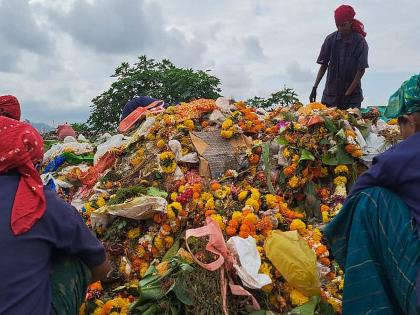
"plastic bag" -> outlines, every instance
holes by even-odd
[[[113,136],[105,142],[97,146],[97,151],[94,156],[94,164],[96,165],[100,158],[107,152],[113,149],[113,148],[117,148],[126,143],[124,139],[124,135],[120,134],[118,134]]]
[[[264,286],[269,284],[272,282],[269,276],[264,274],[260,274],[259,271],[261,265],[261,261],[259,253],[257,249],[256,242],[253,237],[249,237],[245,239],[236,236],[230,238],[227,242],[228,248],[232,254],[235,254],[238,258],[240,265],[235,264],[234,267],[242,281],[245,286],[254,289],[260,289]]]
[[[102,207],[98,209],[93,212],[92,223],[93,225],[93,221],[101,221],[100,225],[103,225],[108,222],[107,216],[110,215],[118,216],[136,220],[141,220],[148,219],[158,212],[165,212],[167,207],[167,200],[161,197],[144,196],[140,196],[135,198],[130,201],[121,204],[113,205],[107,205]]]
[[[320,293],[320,283],[317,268],[317,262],[315,253],[311,250],[304,239],[299,235],[297,231],[292,231],[284,232],[277,230],[273,230],[266,240],[264,246],[264,248],[266,255],[281,274],[291,285],[308,297],[316,295]]]
[[[181,143],[177,140],[169,140],[168,144],[172,152],[174,153],[176,161],[180,162],[189,163],[197,163],[200,161],[196,152],[185,154],[187,155],[182,155],[182,148]]]

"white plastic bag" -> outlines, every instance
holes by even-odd
[[[197,163],[200,161],[196,152],[185,154],[187,155],[182,155],[182,148],[181,143],[177,140],[169,140],[168,144],[172,152],[174,153],[176,161],[180,162],[189,163]]]
[[[261,264],[260,256],[257,249],[255,240],[252,236],[245,239],[238,237],[234,236],[229,239],[226,244],[231,252],[237,256],[239,261],[240,265],[234,265],[238,275],[241,279],[244,285],[249,288],[256,289],[260,289],[264,286],[269,284],[272,282],[269,276],[264,274],[260,274],[259,271]]]
[[[107,152],[115,148],[117,148],[123,145],[128,141],[124,140],[124,135],[120,134],[118,134],[113,136],[105,142],[99,145],[98,144],[97,150],[94,156],[94,165],[96,165],[100,158]]]

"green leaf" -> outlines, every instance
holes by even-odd
[[[336,157],[337,159],[337,163],[340,164],[351,164],[355,161],[353,157],[345,151],[345,146],[343,145],[339,145],[338,148]]]
[[[176,283],[172,290],[172,291],[181,302],[186,305],[192,305],[195,303],[194,302],[191,298],[189,292],[186,290],[185,285],[185,280],[184,282],[181,276],[181,279],[177,279]]]
[[[315,296],[311,298],[310,301],[300,306],[293,309],[289,314],[292,315],[313,315],[315,314],[315,310],[320,300],[321,299],[317,296]]]
[[[323,117],[324,119],[324,123],[325,127],[330,131],[328,132],[335,134],[337,131],[337,129],[332,119],[331,119],[327,117]]]
[[[314,155],[309,151],[305,149],[304,148],[301,152],[301,156],[300,157],[299,162],[305,160],[309,160],[314,161],[315,159]]]
[[[271,179],[270,160],[270,149],[269,144],[268,142],[264,144],[263,151],[263,156],[264,168],[267,185],[268,188],[270,193],[274,195],[275,193],[274,187],[273,187]]]
[[[344,129],[340,129],[337,133],[336,136],[344,140],[346,139],[346,137]]]
[[[288,145],[289,143],[284,136],[280,136],[276,138],[278,139],[276,140],[278,144],[283,145]]]
[[[337,161],[337,160],[336,156],[330,153],[326,153],[328,154],[324,154],[321,158],[322,162],[324,165],[335,166],[339,164]]]
[[[180,243],[179,239],[177,239],[172,246],[165,254],[162,259],[162,261],[167,261],[171,259],[171,258],[175,256],[178,251],[180,247]]]
[[[147,195],[155,197],[158,197],[167,198],[168,194],[166,191],[163,191],[155,187],[149,187],[147,190]]]
[[[318,306],[318,313],[321,315],[335,315],[336,313],[332,305],[327,302],[323,300],[322,299]]]

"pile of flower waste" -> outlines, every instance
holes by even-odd
[[[338,265],[331,257],[323,237],[322,227],[339,212],[350,186],[371,162],[373,157],[397,141],[398,127],[380,120],[374,111],[361,115],[359,111],[330,109],[319,103],[282,108],[266,112],[249,107],[243,102],[230,102],[225,99],[211,100],[202,99],[166,108],[164,113],[147,115],[129,134],[106,135],[92,143],[68,139],[63,143],[55,144],[46,154],[42,170],[44,182],[57,191],[80,211],[87,224],[103,243],[112,265],[112,271],[106,281],[91,284],[80,314],[340,314],[344,276]]]

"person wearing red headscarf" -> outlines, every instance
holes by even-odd
[[[366,35],[363,24],[355,18],[356,13],[352,7],[348,5],[342,5],[335,10],[334,15],[337,31],[327,36],[322,46],[317,62],[320,66],[315,82],[310,95],[310,102],[316,102],[317,88],[325,73],[328,70],[326,82],[321,102],[330,107],[337,107],[341,109],[356,108],[360,108],[363,100],[363,95],[361,85],[361,80],[368,65],[368,45],[365,39]]]
[[[25,314],[77,314],[84,297],[84,293],[90,280],[104,279],[109,269],[103,246],[91,233],[76,210],[57,196],[55,192],[43,187],[42,181],[35,165],[43,160],[43,140],[37,131],[28,124],[2,115],[0,119],[0,247],[1,251],[0,268],[0,314],[16,315]],[[14,118],[19,117],[12,111]]]
[[[3,95],[5,96],[0,96],[0,116],[5,116],[16,120],[20,120],[21,115],[21,111],[20,106],[18,99],[14,96],[10,95]]]

